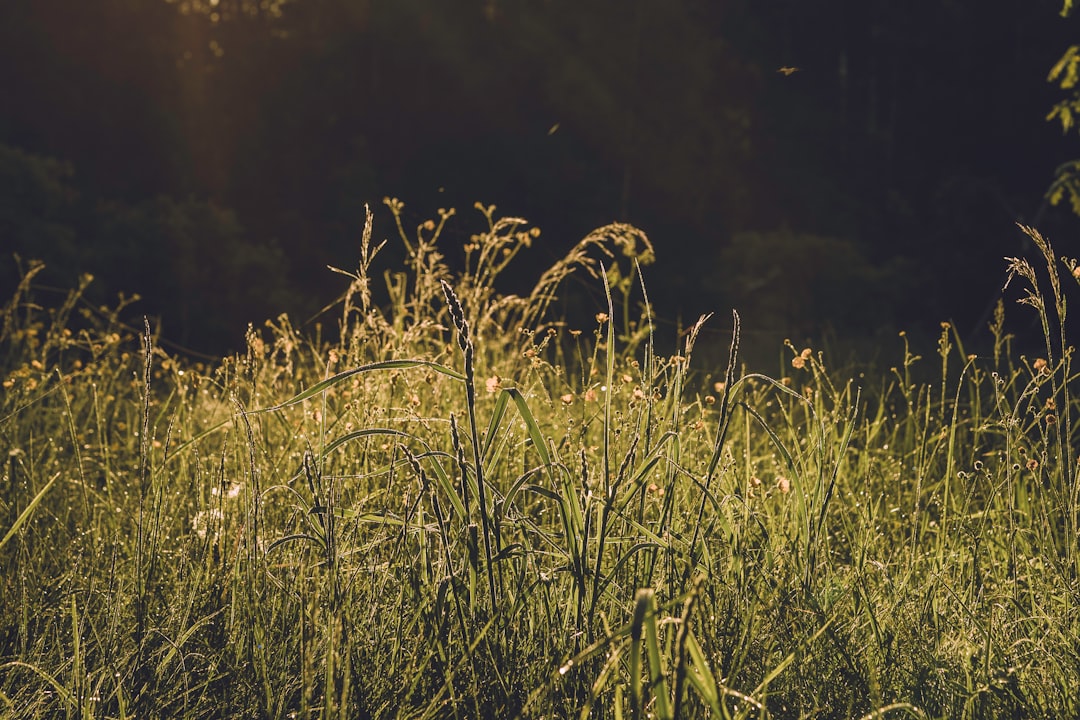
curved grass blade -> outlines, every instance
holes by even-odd
[[[484,440],[483,455],[487,456],[495,438],[495,430],[501,422],[506,410],[509,400],[513,400],[520,416],[525,423],[530,438],[545,467],[550,467],[552,463],[543,435],[524,397],[518,389],[510,387],[502,389],[496,402],[496,406],[490,420],[487,434]]]
[[[271,407],[248,411],[249,414],[257,414],[280,410],[308,399],[328,389],[357,374],[373,371],[392,369],[405,369],[417,367],[423,367],[428,368],[453,379],[464,382],[466,379],[464,375],[446,366],[432,361],[420,360],[394,360],[390,361],[382,361],[365,365],[342,372],[324,380],[301,392],[283,403]]]
[[[591,716],[593,705],[606,688],[613,675],[616,675],[620,667],[621,652],[624,646],[619,646],[611,653],[590,688],[589,694],[579,714],[580,720],[586,720]]]
[[[698,694],[714,714],[719,717],[723,714],[720,705],[720,699],[719,686],[709,666],[704,653],[693,633],[687,633],[685,644],[690,663],[690,667],[687,673],[687,678]]]
[[[35,665],[18,660],[14,660],[0,665],[0,670],[4,670],[8,668],[24,668],[34,673],[50,685],[60,698],[69,708],[78,709],[78,702],[73,694],[53,676],[49,674]]]
[[[772,443],[782,456],[789,472],[797,475],[798,473],[794,460],[790,452],[776,433],[768,424],[766,420],[753,408],[742,402],[736,403],[740,407],[756,420],[760,426],[768,435]]]
[[[612,581],[619,570],[634,554],[642,550],[653,548],[658,549],[662,548],[661,544],[654,542],[638,542],[626,551],[619,559],[601,582],[597,592],[597,596],[603,594]]]
[[[517,478],[511,485],[505,497],[504,503],[505,507],[510,508],[513,504],[522,488],[526,486],[529,490],[538,486],[534,485],[526,485],[530,478],[540,473],[544,468],[539,466],[530,469]]]
[[[332,451],[351,441],[367,437],[383,435],[420,440],[413,435],[404,431],[388,428],[371,428],[354,431],[346,434],[334,439],[323,448],[320,459],[324,459]]]
[[[320,547],[325,546],[325,539],[314,535],[303,533],[299,534],[293,534],[280,538],[269,545],[264,552],[264,556],[269,554],[274,550],[291,542],[298,541],[308,541]]]
[[[790,653],[767,674],[750,695],[755,697],[761,695],[766,692],[769,685],[793,663],[799,651],[794,651]],[[813,635],[804,642],[804,646],[808,646],[818,639],[833,624],[831,619],[823,623],[822,627],[815,631]]]
[[[163,460],[164,465],[169,463],[184,451],[202,439],[223,429],[231,428],[233,421],[230,419],[221,422],[197,434],[189,439],[178,444],[173,448]]]
[[[60,476],[59,472],[43,487],[20,514],[8,531],[0,541],[0,550],[15,535],[21,526],[27,522],[37,506],[52,487]]]
[[[225,608],[221,608],[200,619],[194,623],[178,637],[175,642],[170,643],[171,647],[169,651],[158,665],[158,672],[159,676],[163,676],[173,659],[179,654],[182,647],[195,633],[208,624],[216,617],[225,612]]]

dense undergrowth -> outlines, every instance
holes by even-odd
[[[451,274],[436,243],[450,212],[407,233],[391,201],[409,266],[384,273],[390,304],[376,308],[370,290],[377,264],[369,220],[359,263],[338,306],[342,340],[331,344],[297,332],[285,316],[249,333],[246,352],[207,368],[161,351],[149,327],[132,332],[113,309],[84,307],[78,288],[58,308],[36,306],[31,266],[0,328],[0,441],[5,452],[0,501],[0,716],[13,718],[650,717],[1076,717],[1080,710],[1080,553],[1071,357],[1062,327],[1073,262],[1060,263],[1038,232],[1039,271],[1022,259],[1009,261],[1045,329],[1043,357],[1015,357],[999,307],[988,357],[968,356],[952,327],[943,326],[936,353],[920,359],[899,339],[897,367],[849,379],[813,350],[789,346],[789,364],[774,378],[743,371],[738,361],[739,316],[707,322],[733,327],[729,367],[711,373],[692,363],[700,322],[666,355],[655,345],[642,268],[653,256],[646,236],[624,224],[598,229],[548,272],[528,297],[495,293],[494,279],[538,234],[527,225],[482,208],[486,226],[467,246],[465,271]],[[607,296],[590,327],[573,328],[548,312],[564,280],[573,273],[590,277]],[[936,381],[912,379],[931,366]]]

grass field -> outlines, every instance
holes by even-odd
[[[1041,321],[1047,342],[1036,358],[1013,353],[1000,305],[984,357],[967,354],[955,330],[943,324],[937,348],[910,348],[897,337],[896,367],[844,373],[815,349],[790,346],[774,377],[747,372],[738,360],[738,315],[709,318],[709,327],[733,331],[728,367],[702,368],[693,359],[701,324],[689,328],[678,347],[658,347],[641,268],[653,259],[648,239],[629,226],[612,225],[592,233],[521,298],[496,294],[494,280],[536,238],[537,230],[486,208],[462,273],[450,273],[436,243],[450,212],[407,232],[391,200],[408,265],[380,269],[370,223],[346,294],[333,309],[343,339],[332,344],[298,333],[284,316],[248,333],[246,352],[206,366],[162,351],[150,326],[134,331],[120,323],[118,308],[90,308],[78,288],[54,308],[35,305],[32,266],[18,294],[4,307],[0,334],[0,442],[5,453],[0,502],[0,718],[562,718],[1080,717],[1080,527],[1073,371],[1062,320],[1075,269],[1029,229],[1042,256],[1008,266],[1031,306],[1014,312]],[[582,328],[552,317],[550,306],[570,275],[587,278],[607,299]],[[371,284],[386,280],[390,301],[376,308]]]

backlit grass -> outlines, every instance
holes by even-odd
[[[646,236],[625,224],[599,228],[520,297],[496,293],[495,278],[537,240],[538,230],[484,208],[462,272],[451,273],[437,245],[450,211],[408,232],[397,201],[388,201],[409,257],[405,267],[381,269],[370,221],[337,312],[341,340],[332,344],[296,330],[285,316],[249,331],[245,352],[206,367],[162,351],[150,326],[133,330],[119,322],[120,308],[88,308],[79,287],[53,308],[36,305],[33,265],[3,313],[0,335],[0,437],[5,454],[0,500],[0,716],[13,718],[714,717],[1075,717],[1080,711],[1080,549],[1072,368],[1063,323],[1072,270],[1033,229],[1039,271],[1020,258],[1008,265],[1044,329],[1046,345],[1036,358],[1013,353],[1000,307],[987,356],[968,355],[953,327],[943,325],[937,349],[910,348],[898,337],[895,368],[847,375],[816,350],[789,345],[783,366],[761,374],[740,365],[738,314],[701,319],[675,347],[659,347],[645,279],[654,252]],[[570,275],[584,277],[604,294],[580,328],[551,313]],[[700,367],[693,353],[705,324],[732,333],[727,367]],[[374,303],[374,282],[385,282],[388,304]]]

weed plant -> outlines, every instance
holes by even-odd
[[[408,232],[397,201],[387,201],[409,262],[382,275],[390,300],[384,308],[372,301],[377,254],[369,214],[358,263],[338,304],[341,340],[330,343],[298,332],[284,316],[248,333],[245,352],[208,367],[163,352],[149,325],[134,330],[122,324],[118,308],[92,308],[82,302],[83,283],[57,308],[35,305],[33,264],[3,312],[0,334],[0,438],[5,452],[0,503],[0,716],[10,718],[344,718],[607,717],[622,718],[1077,717],[1080,712],[1080,525],[1071,349],[1065,343],[1066,288],[1079,271],[1030,228],[1041,257],[1008,261],[1047,338],[1041,357],[1015,357],[999,306],[991,357],[968,356],[955,329],[943,324],[936,357],[920,358],[899,338],[897,367],[855,380],[827,366],[824,354],[788,345],[786,364],[772,377],[739,367],[739,317],[733,313],[729,361],[723,370],[690,369],[703,317],[667,355],[656,346],[642,269],[654,254],[647,238],[633,227],[612,224],[589,235],[522,297],[495,293],[493,281],[539,234],[522,221],[480,206],[485,226],[468,242],[464,270],[452,274],[437,245],[451,211]],[[549,314],[556,295],[571,274],[585,274],[605,292],[591,327],[575,328]],[[916,383],[913,371],[940,363],[935,382]]]

